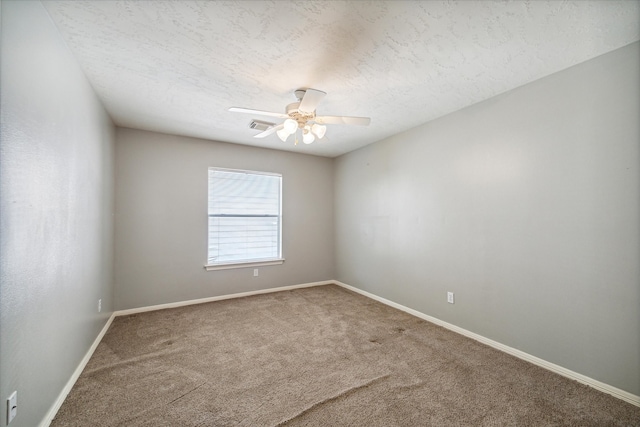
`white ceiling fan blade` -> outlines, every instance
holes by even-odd
[[[326,95],[325,92],[309,88],[305,93],[298,108],[301,112],[311,113],[315,111],[317,106],[320,102]]]
[[[360,117],[338,116],[316,116],[314,121],[320,124],[343,124],[352,125],[369,126],[371,119],[367,117]]]
[[[234,112],[244,113],[251,114],[260,115],[272,117],[283,118],[288,118],[289,116],[287,114],[283,113],[277,113],[251,109],[236,107],[232,107],[227,111]]]
[[[263,138],[270,135],[283,128],[284,127],[284,123],[276,126],[273,126],[258,134],[254,135],[254,138]]]

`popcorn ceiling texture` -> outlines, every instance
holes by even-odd
[[[439,2],[405,1],[301,2],[225,1],[45,1],[46,7],[117,125],[328,156],[336,156],[397,133],[639,40],[639,1],[538,1],[532,2],[455,1]],[[329,93],[318,109],[318,114],[366,116],[373,118],[368,128],[333,125],[326,134],[331,140],[306,146],[283,143],[274,135],[263,140],[251,138],[257,132],[247,127],[253,116],[227,112],[231,105],[280,112],[294,100],[293,91],[300,87],[313,87]]]

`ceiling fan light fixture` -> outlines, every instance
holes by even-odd
[[[326,126],[315,123],[315,124],[312,125],[311,130],[318,138],[318,139],[322,139],[324,136],[326,132]]]
[[[286,141],[288,137],[291,133],[286,130],[286,128],[282,128],[276,132],[277,136],[284,142]]]
[[[283,130],[284,130],[289,134],[293,134],[296,130],[298,127],[298,123],[294,120],[290,118],[284,121],[284,126]]]
[[[357,125],[366,126],[370,124],[370,118],[366,117],[334,116],[318,116],[315,109],[325,96],[326,92],[310,88],[296,90],[294,93],[298,101],[287,105],[284,113],[280,113],[237,107],[231,107],[228,111],[279,118],[285,120],[280,124],[276,125],[265,122],[262,131],[253,138],[264,138],[275,133],[284,143],[290,135],[294,135],[295,146],[298,144],[300,135],[305,144],[311,144],[317,139],[325,138],[327,124]],[[257,129],[260,123],[254,120],[251,127]]]

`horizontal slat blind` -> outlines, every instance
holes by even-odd
[[[254,172],[234,171],[209,168],[209,182],[208,213],[209,217],[208,246],[208,265],[249,262],[281,258],[281,218],[280,214],[281,200],[281,176]]]

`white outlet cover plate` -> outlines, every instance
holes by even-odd
[[[454,293],[452,292],[447,292],[447,299],[448,303],[453,304],[454,304]]]
[[[17,414],[17,391],[14,391],[9,397],[7,400],[7,424],[8,424],[14,419]]]

